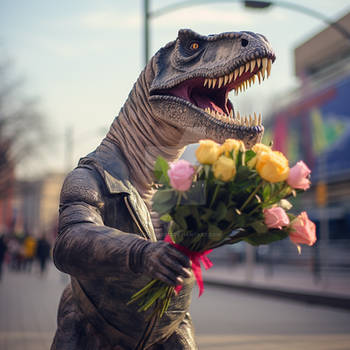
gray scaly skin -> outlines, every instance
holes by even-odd
[[[240,91],[252,83],[253,79],[260,80],[269,75],[275,55],[267,39],[262,35],[249,32],[232,32],[206,36],[200,35],[187,28],[179,31],[177,40],[169,43],[157,52],[141,74],[120,113],[113,123],[107,137],[120,147],[129,163],[135,186],[147,203],[152,195],[151,186],[153,179],[153,165],[158,154],[170,161],[178,159],[186,145],[206,138],[221,142],[228,138],[242,139],[248,148],[260,141],[264,130],[259,117],[245,120],[239,116],[239,112],[235,113],[233,105],[227,96],[230,90]]]
[[[259,79],[269,73],[275,56],[267,40],[261,35],[248,32],[229,33],[207,36],[201,36],[190,30],[180,30],[178,38],[158,51],[140,75],[118,116],[114,121],[106,137],[96,150],[81,160],[78,167],[68,175],[62,189],[60,203],[59,232],[53,254],[56,267],[72,276],[72,281],[63,292],[58,313],[58,326],[51,350],[116,350],[135,349],[192,350],[196,348],[189,310],[191,291],[194,281],[189,269],[190,261],[186,256],[164,241],[157,241],[148,210],[151,206],[154,161],[159,154],[171,162],[178,159],[186,145],[207,137],[221,143],[227,138],[241,138],[248,148],[261,139],[263,128],[259,120],[241,121],[228,98],[228,91],[238,89],[255,76]],[[139,314],[136,304],[126,305],[130,297],[154,277],[170,285],[184,284],[178,296],[173,298],[165,315],[158,321],[153,316],[149,322],[151,310]]]

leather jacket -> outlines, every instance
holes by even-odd
[[[186,279],[179,295],[173,298],[166,314],[159,320],[151,316],[152,310],[139,313],[137,304],[126,305],[133,294],[147,284],[152,279],[145,274],[133,272],[131,268],[134,250],[139,240],[156,240],[148,208],[130,181],[125,159],[116,145],[106,140],[96,150],[80,161],[78,167],[67,176],[62,189],[60,202],[59,233],[54,249],[54,261],[58,269],[71,275],[71,282],[63,293],[58,310],[58,326],[51,350],[81,350],[181,349],[197,349],[195,344],[191,319],[188,312],[194,280],[193,277]]]

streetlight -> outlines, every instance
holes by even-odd
[[[287,1],[262,1],[240,0],[190,0],[180,1],[177,3],[169,5],[154,11],[150,11],[150,0],[144,0],[144,7],[143,11],[144,23],[144,61],[146,66],[149,59],[150,35],[150,20],[181,8],[203,4],[207,3],[220,2],[230,3],[237,2],[243,3],[246,8],[263,9],[272,6],[278,6],[302,13],[322,21],[336,30],[340,33],[350,42],[350,32],[340,24],[333,21],[323,14],[319,12],[299,4],[292,3]]]

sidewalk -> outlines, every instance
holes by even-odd
[[[203,269],[203,281],[207,284],[238,289],[244,291],[294,299],[300,301],[324,305],[346,309],[350,309],[350,273],[330,272],[317,282],[309,269],[303,266],[282,266],[274,267],[271,275],[264,264],[255,264],[253,270],[248,270],[244,264],[231,265],[215,264],[215,262],[213,267],[205,272]]]
[[[0,350],[49,350],[56,327],[56,318],[58,302],[63,289],[68,281],[65,275],[58,272],[52,264],[50,264],[46,275],[41,277],[35,265],[31,273],[9,271],[5,268],[3,278],[0,282]]]

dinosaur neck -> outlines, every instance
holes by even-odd
[[[147,204],[150,205],[150,199],[153,193],[152,189],[154,164],[156,159],[159,155],[170,161],[174,161],[180,157],[187,143],[183,138],[183,130],[173,126],[163,121],[155,119],[152,112],[152,108],[148,101],[149,91],[149,86],[154,77],[153,58],[140,76],[135,84],[119,114],[115,119],[106,137],[119,146],[127,161],[131,176],[131,181]]]

